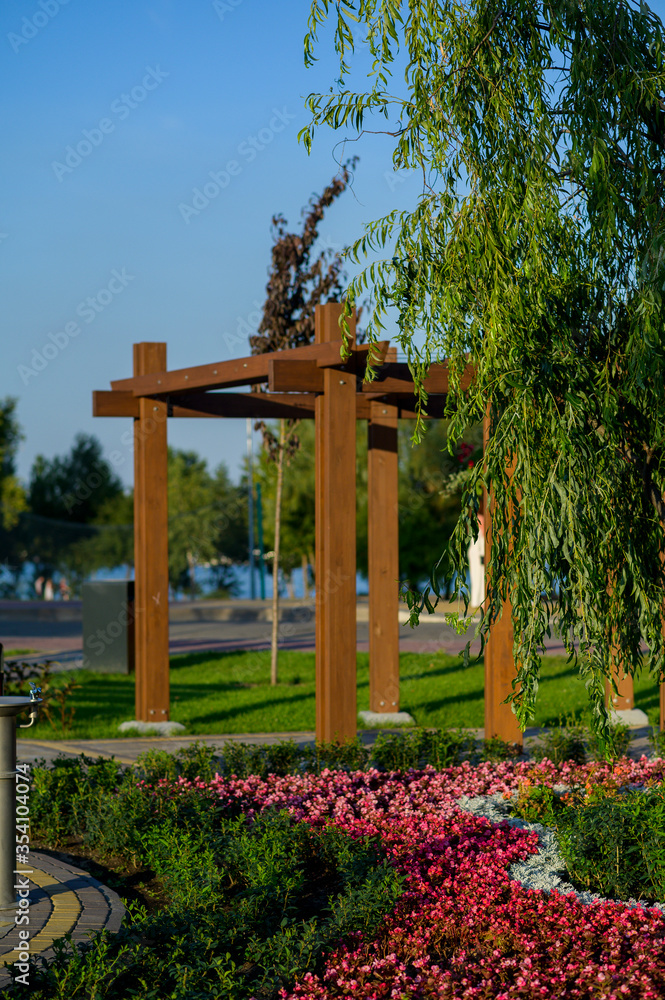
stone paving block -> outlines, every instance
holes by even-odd
[[[81,869],[37,852],[32,852],[30,868],[26,867],[21,870],[30,880],[30,926],[29,951],[47,959],[54,957],[53,943],[70,931],[73,943],[86,942],[94,932],[104,929],[114,932],[120,928],[125,911],[120,896]],[[18,927],[10,922],[10,926],[0,928],[0,956],[0,989],[10,983],[10,975],[2,968],[5,961],[14,962],[16,945],[23,945],[18,936]]]

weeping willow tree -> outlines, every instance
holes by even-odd
[[[479,632],[485,637],[507,597],[512,601],[517,675],[512,704],[522,727],[532,715],[538,687],[540,659],[555,611],[571,659],[582,672],[599,725],[604,725],[604,683],[613,666],[632,675],[642,668],[661,680],[665,664],[663,635],[665,431],[665,69],[663,24],[647,5],[623,0],[403,0],[316,1],[312,7],[305,47],[306,63],[314,61],[318,32],[325,30],[340,59],[338,90],[308,98],[313,121],[300,135],[309,149],[316,129],[325,125],[349,134],[385,131],[395,169],[417,169],[423,185],[411,211],[395,211],[370,225],[347,252],[361,264],[369,251],[386,256],[366,267],[349,288],[349,304],[370,287],[375,298],[367,336],[377,339],[389,309],[397,309],[400,342],[419,385],[431,361],[449,359],[451,443],[490,406],[490,434],[482,463],[473,468],[449,556],[461,575],[468,532],[477,533],[478,492],[485,486],[495,499],[488,593]],[[470,361],[477,375],[469,391],[461,390],[460,375]],[[361,93],[349,89],[356,56],[360,56]],[[414,619],[430,599],[426,591],[413,606]],[[467,609],[468,594],[459,576],[459,597]],[[420,387],[419,406],[426,411],[427,397]],[[558,608],[547,598],[558,590]]]

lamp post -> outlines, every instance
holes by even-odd
[[[257,494],[257,521],[258,537],[259,559],[260,587],[261,600],[265,600],[266,593],[265,584],[265,573],[264,550],[263,536],[262,513],[262,504],[261,483],[257,482],[256,488]]]
[[[249,548],[250,597],[253,601],[256,596],[255,588],[254,535],[254,512],[253,493],[254,489],[253,474],[252,422],[252,418],[247,418],[246,422],[247,440],[248,476],[248,508],[249,536],[248,540]]]

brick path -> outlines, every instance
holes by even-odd
[[[0,916],[0,988],[7,987],[12,980],[5,963],[19,962],[19,954],[39,955],[48,959],[54,957],[53,942],[70,931],[73,944],[87,941],[91,932],[105,929],[112,933],[119,929],[125,912],[124,905],[117,894],[84,871],[38,851],[30,853],[30,864],[20,866],[24,875],[17,875],[17,879],[28,878],[30,891],[29,924],[16,925],[13,912],[3,911]],[[19,939],[19,930],[29,929],[28,947]]]

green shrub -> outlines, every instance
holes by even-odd
[[[314,746],[299,746],[292,741],[260,746],[228,741],[222,752],[222,770],[225,776],[235,775],[241,778],[254,774],[265,778],[269,773],[283,775],[305,771],[318,774],[325,769],[352,771],[367,770],[370,766],[386,771],[424,768],[428,764],[440,769],[460,763],[464,756],[472,751],[475,740],[463,731],[412,729],[399,734],[379,733],[373,747],[365,747],[358,738],[339,743],[316,742]]]
[[[665,901],[665,791],[661,788],[629,791],[625,793],[609,792],[598,787],[589,801],[566,809],[557,815],[556,828],[562,855],[572,879],[595,893],[621,899],[632,898],[649,901]]]
[[[37,831],[54,846],[59,846],[71,835],[85,828],[87,816],[94,814],[100,799],[107,793],[116,789],[124,780],[123,768],[115,760],[103,758],[94,759],[83,755],[73,758],[60,755],[47,767],[43,760],[38,760],[32,772],[31,821]]]
[[[590,757],[595,760],[615,760],[625,755],[630,742],[630,735],[628,727],[622,724],[616,724],[610,723],[606,735],[590,730],[588,738]]]
[[[314,748],[305,748],[302,764],[304,770],[312,771],[319,774],[323,769],[351,771],[364,770],[369,766],[371,750],[363,745],[357,737],[338,743],[317,741]]]
[[[541,736],[539,743],[533,750],[531,755],[537,762],[546,758],[558,765],[566,761],[573,761],[578,764],[583,764],[588,760],[614,760],[625,755],[630,742],[630,734],[626,725],[610,723],[605,734],[595,732],[588,724],[572,715],[559,718],[559,725],[550,729]]]
[[[531,754],[534,760],[539,761],[547,759],[558,765],[566,761],[573,761],[578,764],[585,764],[587,755],[585,742],[588,737],[588,731],[586,726],[572,716],[568,716],[565,720],[559,717],[559,726],[552,728],[541,736],[539,744],[534,748]]]
[[[387,771],[417,769],[430,765],[439,769],[459,764],[464,752],[472,748],[475,741],[462,731],[413,729],[402,734],[379,734],[371,751],[372,761],[376,767]]]
[[[482,741],[481,749],[479,759],[482,762],[498,763],[509,760],[516,760],[522,755],[522,749],[519,744],[504,741],[499,736],[493,736]]]
[[[556,814],[563,806],[559,797],[549,786],[524,784],[520,787],[517,799],[512,803],[511,810],[513,814],[530,823],[538,823],[549,826],[556,826]]]
[[[654,750],[655,756],[662,758],[665,758],[665,730],[652,728],[651,733],[651,740]]]
[[[86,952],[76,951],[66,939],[58,945],[51,964],[31,973],[30,988],[15,987],[16,1000],[69,1000],[145,998],[222,996],[231,1000],[247,1000],[248,996],[276,1000],[280,989],[292,986],[296,974],[319,968],[323,954],[355,931],[372,934],[403,892],[403,877],[387,862],[377,838],[354,839],[333,826],[319,831],[283,812],[267,811],[254,817],[219,815],[212,819],[209,799],[204,813],[195,818],[179,800],[156,812],[151,789],[127,775],[119,789],[100,791],[100,802],[107,811],[98,828],[88,827],[88,835],[109,844],[115,815],[111,801],[121,802],[126,787],[130,796],[142,796],[147,806],[137,835],[139,860],[158,874],[169,896],[169,906],[153,916],[134,906],[119,933],[112,938],[96,934]]]
[[[578,886],[603,896],[625,900],[630,899],[665,902],[665,791],[663,787],[624,791],[614,788],[596,787],[589,798],[581,798],[579,791],[561,796],[546,786],[524,784],[511,808],[513,813],[528,822],[542,823],[555,829],[559,846],[570,880]]]
[[[188,780],[193,780],[198,777],[209,782],[221,768],[221,761],[217,749],[201,741],[197,741],[182,748],[174,754],[158,749],[151,749],[140,754],[137,760],[136,773],[152,785],[161,779],[173,780],[181,776]]]

